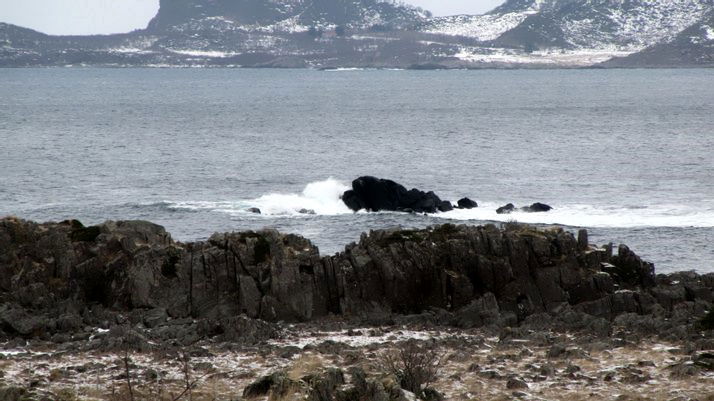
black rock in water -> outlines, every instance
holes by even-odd
[[[552,207],[546,204],[540,203],[533,203],[532,205],[521,208],[522,211],[530,213],[545,212],[552,210]]]
[[[408,190],[403,186],[391,180],[368,176],[364,176],[352,181],[352,189],[345,192],[342,197],[343,202],[353,211],[365,210],[373,212],[384,211],[396,211],[422,213],[433,213],[453,210],[451,203],[447,201],[443,201],[433,192],[426,192],[416,189]]]
[[[252,207],[246,210],[248,211],[248,212],[256,214],[260,214],[262,213],[260,209],[258,208]]]
[[[450,201],[441,201],[438,207],[439,211],[443,212],[447,212],[453,210],[454,208]]]
[[[541,203],[534,203],[533,205],[521,207],[519,210],[523,212],[530,213],[547,212],[553,209],[551,206]],[[497,209],[497,214],[509,214],[516,211],[516,207],[511,203],[503,206]]]
[[[458,208],[463,209],[468,209],[477,208],[478,206],[477,202],[474,201],[466,197],[461,199],[457,202]]]
[[[497,210],[497,214],[509,214],[515,211],[515,206],[511,203],[508,204],[498,208]]]

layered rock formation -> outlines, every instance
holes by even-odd
[[[598,247],[589,244],[584,231],[577,238],[559,228],[543,231],[519,225],[473,227],[445,225],[424,230],[372,231],[337,255],[321,257],[316,247],[302,237],[269,231],[215,234],[206,242],[184,243],[173,241],[161,226],[141,221],[109,222],[88,228],[75,221],[41,224],[9,217],[0,222],[0,336],[63,340],[91,326],[110,329],[127,321],[157,330],[159,340],[169,340],[179,335],[171,327],[183,323],[192,327],[181,333],[182,342],[219,334],[224,340],[260,339],[271,335],[271,330],[248,318],[258,318],[268,321],[312,321],[332,314],[351,319],[421,319],[463,327],[536,325],[591,330],[607,335],[613,321],[650,331],[683,337],[694,332],[714,301],[714,274],[681,273],[668,276],[654,276],[654,268],[623,245],[614,253],[612,246]]]

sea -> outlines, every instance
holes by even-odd
[[[75,217],[90,226],[107,220],[144,219],[165,226],[175,240],[203,240],[218,232],[272,228],[309,237],[325,256],[339,251],[369,230],[385,228],[417,228],[444,223],[477,225],[515,221],[575,230],[588,228],[593,244],[625,243],[662,273],[683,270],[714,272],[714,69],[400,71],[396,70],[150,69],[53,68],[45,69],[0,69],[0,216],[11,215],[38,221],[58,221]],[[354,178],[365,175],[392,179],[407,187],[436,192],[443,199],[472,198],[480,207],[430,215],[352,212],[339,199]],[[497,215],[496,208],[505,204],[528,205],[535,202],[547,203],[555,208],[549,213]],[[260,208],[260,215],[246,211],[252,207]],[[316,214],[300,214],[301,209],[313,210]]]

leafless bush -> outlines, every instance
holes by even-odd
[[[382,364],[385,370],[397,378],[402,388],[418,395],[421,395],[425,389],[436,381],[438,377],[442,362],[442,356],[435,347],[427,345],[420,345],[417,341],[411,340],[398,347],[395,351],[387,352],[382,358]]]

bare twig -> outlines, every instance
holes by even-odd
[[[181,358],[182,358],[183,365],[184,381],[185,387],[183,391],[179,395],[172,400],[177,401],[183,397],[188,394],[190,401],[192,400],[192,390],[201,378],[199,378],[192,382],[191,379],[190,372],[191,368],[190,363],[190,356],[188,353],[184,353]]]
[[[182,392],[172,399],[172,401],[178,401],[188,394],[189,398],[189,401],[192,400],[192,390],[196,388],[199,382],[216,376],[221,373],[207,373],[203,375],[197,377],[193,380],[190,379],[190,356],[185,354],[183,357],[184,379],[185,387]],[[232,373],[237,371],[231,371],[229,372],[225,372],[223,373]]]
[[[392,374],[399,380],[401,387],[420,396],[424,389],[435,382],[438,376],[442,361],[441,355],[433,347],[425,346],[421,346],[415,341],[409,341],[402,346],[398,350],[385,354],[382,360],[382,364],[387,371]]]
[[[128,346],[125,350],[124,358],[123,359],[127,384],[130,400],[131,401],[135,401],[135,400],[130,373],[131,375],[130,367],[131,359],[130,361]]]

